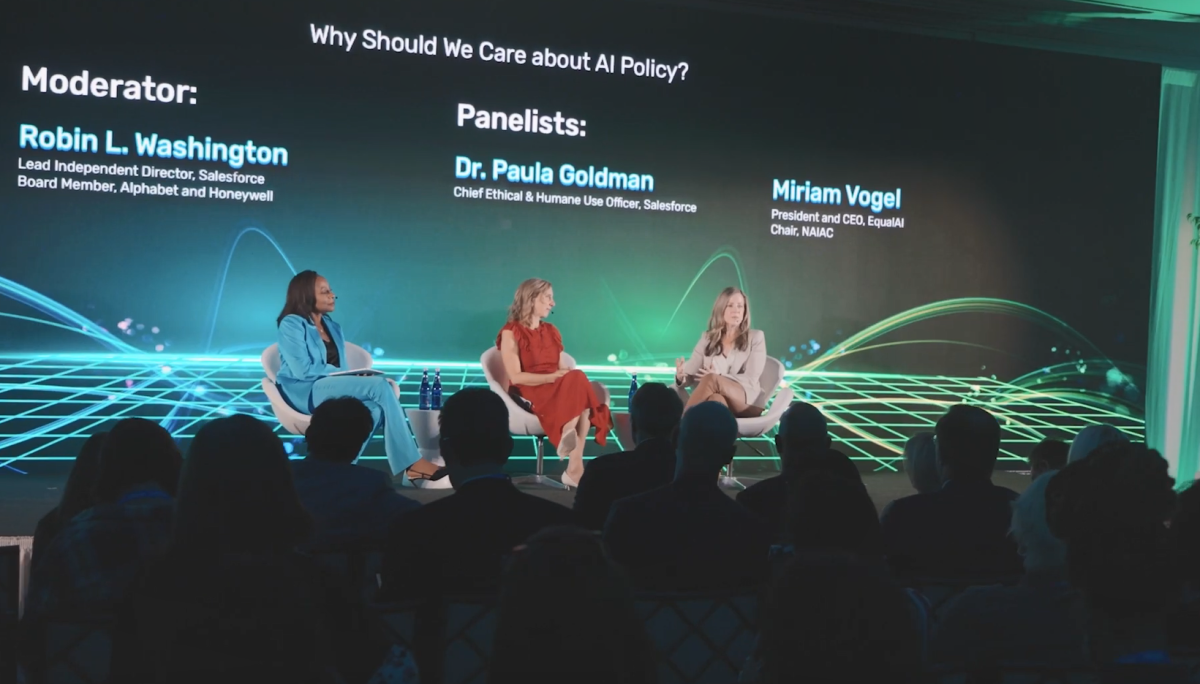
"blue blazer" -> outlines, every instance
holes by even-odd
[[[345,369],[345,342],[340,326],[327,315],[323,317],[325,327],[336,346],[342,367],[328,364],[325,345],[315,324],[298,315],[293,314],[285,317],[278,326],[279,346],[281,365],[276,377],[276,382],[283,396],[293,408],[306,413],[312,413],[311,391],[315,381],[333,372]]]

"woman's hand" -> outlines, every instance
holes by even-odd
[[[550,374],[553,382],[569,373],[571,369],[557,369],[554,373]]]

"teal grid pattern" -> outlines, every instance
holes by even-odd
[[[276,423],[260,384],[264,376],[258,357],[113,353],[109,354],[66,354],[0,355],[0,466],[16,466],[23,460],[72,460],[83,438],[115,420],[135,416],[161,421],[185,445],[204,421],[239,412]],[[996,379],[814,371],[792,371],[786,377],[800,399],[820,407],[830,421],[831,432],[842,450],[871,470],[897,470],[904,441],[917,431],[930,430],[947,407],[962,402],[978,404],[994,412],[1004,428],[1003,460],[1013,468],[1039,440],[1049,436],[1066,438],[1090,424],[1112,423],[1135,439],[1144,439],[1144,419],[1137,410],[1114,404],[1108,397],[1061,385],[1039,389],[1014,385]],[[441,368],[445,396],[465,387],[486,385],[479,363],[414,362],[379,359],[374,365],[400,383],[404,407],[414,407],[422,369]],[[614,412],[625,412],[632,373],[641,381],[670,382],[674,369],[659,367],[580,366],[590,377],[610,387]],[[737,461],[775,461],[769,436],[744,440]],[[520,439],[513,459],[532,460],[534,452],[533,439]],[[604,448],[589,444],[588,456],[628,447],[613,435]],[[382,439],[377,435],[366,457],[383,459]],[[291,450],[298,450],[302,439],[278,430]]]

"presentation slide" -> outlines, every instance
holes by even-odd
[[[3,40],[0,157],[10,170],[0,189],[0,345],[9,367],[45,354],[255,357],[276,340],[275,324],[292,274],[310,268],[327,277],[338,298],[335,315],[349,339],[383,359],[432,366],[475,363],[495,341],[518,283],[533,276],[552,281],[558,306],[551,317],[576,360],[596,367],[671,367],[696,344],[720,289],[734,284],[748,293],[752,326],[765,332],[768,353],[796,373],[963,378],[964,396],[983,378],[1023,391],[1078,392],[1084,404],[1135,417],[1142,411],[1148,324],[1159,69],[1151,65],[639,2],[239,3],[69,3],[53,0],[18,7]]]

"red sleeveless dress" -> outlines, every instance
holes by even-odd
[[[609,406],[600,403],[586,375],[580,370],[574,369],[559,378],[554,383],[534,386],[512,385],[524,399],[530,402],[551,444],[557,447],[563,426],[586,409],[590,409],[590,423],[595,429],[595,442],[604,446],[612,421]],[[522,371],[539,374],[550,374],[559,369],[560,355],[564,349],[560,333],[554,325],[542,322],[536,330],[517,323],[508,323],[501,329],[501,334],[507,330],[512,332],[517,345]],[[496,345],[500,347],[501,335],[497,335]]]

